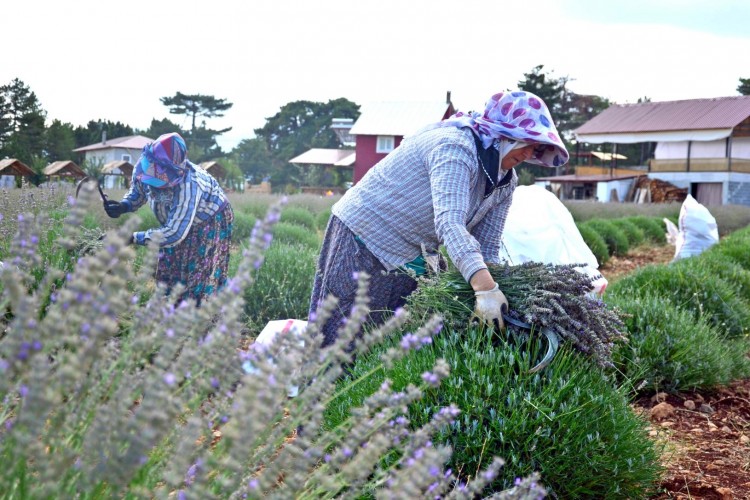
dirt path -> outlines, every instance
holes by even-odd
[[[637,400],[634,405],[635,410],[644,414],[651,421],[650,436],[666,448],[662,459],[667,471],[661,484],[663,492],[653,500],[676,499],[745,499],[750,500],[750,380],[742,380],[727,387],[714,390],[673,395],[661,394]],[[599,270],[610,283],[629,273],[649,264],[668,264],[674,256],[674,246],[667,245],[655,248],[636,248],[625,257],[614,257]]]

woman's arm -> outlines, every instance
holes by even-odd
[[[178,190],[167,218],[167,222],[160,228],[156,228],[134,233],[134,241],[138,244],[145,244],[145,240],[151,239],[153,234],[157,232],[161,233],[162,237],[160,247],[172,247],[182,242],[189,232],[194,221],[198,207],[201,192],[197,183],[190,177],[185,183],[178,185]]]

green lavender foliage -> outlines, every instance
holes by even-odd
[[[589,356],[602,366],[611,366],[611,351],[616,342],[624,340],[623,325],[617,310],[609,308],[599,299],[591,296],[591,277],[576,270],[577,265],[556,265],[531,262],[515,266],[490,266],[489,271],[508,300],[511,316],[539,328],[549,328],[559,335],[562,341],[570,343],[575,349]],[[410,311],[416,315],[425,315],[437,311],[444,316],[448,324],[463,327],[467,325],[471,317],[474,304],[474,292],[454,267],[431,281],[425,281],[408,300]]]
[[[292,245],[298,245],[312,249],[317,252],[320,248],[321,244],[321,238],[317,230],[311,230],[310,228],[296,224],[282,221],[276,224],[273,229],[273,237],[275,243],[282,243]]]
[[[604,298],[607,303],[627,313],[622,316],[629,334],[628,343],[616,346],[613,357],[623,382],[628,381],[639,391],[661,391],[674,392],[715,387],[750,376],[750,359],[746,355],[750,350],[750,342],[747,338],[729,339],[702,317],[696,319],[692,312],[676,306],[669,298],[648,293],[638,296],[608,293]]]
[[[750,329],[750,306],[746,300],[741,297],[739,289],[736,285],[714,273],[706,266],[700,265],[700,255],[667,265],[654,265],[646,266],[618,280],[607,288],[607,295],[637,297],[648,295],[665,297],[676,306],[690,311],[696,319],[703,318],[726,337],[741,337]]]
[[[709,255],[718,253],[728,257],[741,266],[746,270],[750,270],[750,253],[748,249],[750,246],[750,225],[733,233],[721,239],[720,243],[709,248],[704,253]]]
[[[321,231],[325,231],[328,223],[331,216],[331,209],[326,209],[317,214],[316,219],[316,224],[317,228]]]
[[[245,289],[244,295],[246,316],[251,324],[261,326],[272,320],[297,318],[295,319],[307,319],[317,259],[319,249],[304,245],[273,242],[265,252],[265,265],[254,271],[255,286]]]
[[[601,235],[607,244],[610,256],[622,256],[626,255],[630,248],[627,237],[624,232],[615,225],[612,220],[602,219],[591,219],[581,224],[581,226],[591,228]]]
[[[666,228],[662,220],[655,217],[639,216],[633,216],[623,219],[632,223],[642,230],[647,241],[658,245],[662,245],[666,244]]]
[[[452,452],[446,446],[433,444],[433,436],[454,422],[459,410],[450,406],[439,409],[419,428],[395,422],[409,404],[420,400],[427,382],[394,390],[387,381],[342,423],[343,435],[321,427],[325,405],[334,398],[343,367],[404,326],[410,315],[402,314],[362,337],[353,353],[347,349],[368,315],[367,277],[362,275],[356,304],[337,344],[321,352],[319,329],[337,303],[329,298],[318,312],[318,317],[301,336],[281,335],[272,345],[240,349],[244,289],[253,286],[254,273],[264,265],[263,251],[268,249],[272,225],[279,220],[280,207],[274,207],[258,225],[230,283],[198,308],[189,302],[174,303],[162,285],[152,286],[157,246],[149,247],[136,271],[132,265],[136,250],[125,243],[140,221],[131,216],[117,231],[109,231],[101,247],[79,257],[69,273],[52,267],[35,288],[32,272],[40,257],[19,243],[40,230],[39,220],[30,215],[21,219],[8,258],[0,271],[0,305],[6,313],[0,321],[0,461],[0,491],[9,498],[317,498],[356,497],[370,490],[388,498],[405,492],[413,498],[437,495],[446,498],[474,498],[497,474],[503,462],[488,457],[482,473],[469,485],[458,485],[456,475],[443,469]],[[96,194],[86,187],[55,244],[68,252],[76,252],[81,224]],[[508,498],[539,498],[545,494],[533,475],[503,495]],[[446,363],[436,362],[429,386],[437,385],[449,375]],[[419,331],[425,337],[438,329],[439,318],[430,319]],[[301,388],[299,395],[290,401],[288,391],[293,384]],[[383,456],[401,456],[384,468]],[[305,430],[295,436],[302,423]]]
[[[315,217],[311,211],[302,207],[295,207],[289,206],[282,211],[281,218],[281,222],[299,225],[306,228],[311,231],[315,231],[317,229],[317,225]]]
[[[645,233],[636,225],[627,219],[625,218],[612,219],[612,222],[616,227],[623,231],[627,238],[628,242],[629,248],[634,248],[643,244],[646,240]]]
[[[417,351],[390,365],[383,363],[380,354],[389,349],[388,345],[380,346],[371,354],[360,357],[348,371],[349,377],[340,383],[340,395],[329,405],[326,423],[332,430],[385,379],[391,380],[395,389],[425,379],[436,359],[444,359],[450,369],[450,376],[443,381],[439,389],[427,390],[423,398],[409,405],[410,425],[421,425],[435,409],[450,401],[462,412],[451,426],[436,437],[439,443],[449,445],[454,451],[448,466],[466,479],[474,478],[490,453],[499,453],[507,462],[489,488],[498,490],[513,485],[514,478],[538,470],[556,498],[646,498],[654,491],[662,470],[659,464],[659,448],[647,436],[647,423],[630,410],[627,387],[617,388],[615,382],[584,357],[564,347],[549,368],[538,374],[527,373],[543,345],[537,338],[525,343],[516,337],[501,337],[488,329],[470,327],[459,329],[445,329]],[[407,336],[396,336],[389,341],[397,349]]]
[[[606,264],[610,258],[609,250],[606,242],[602,236],[594,229],[583,224],[577,223],[577,227],[584,241],[594,255],[597,261],[600,266]]]

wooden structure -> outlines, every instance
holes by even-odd
[[[36,173],[30,167],[19,160],[11,158],[6,159],[0,160],[0,187],[12,187],[16,186],[16,177],[31,177]]]
[[[43,169],[43,174],[49,178],[56,177],[67,178],[65,177],[71,178],[80,179],[86,176],[86,174],[81,167],[72,161],[57,161],[50,164]]]
[[[0,176],[19,176],[28,177],[34,175],[34,171],[30,167],[19,160],[10,158],[1,160],[0,161]]]
[[[665,181],[687,191],[700,203],[706,205],[737,204],[750,205],[750,96],[729,96],[725,97],[615,105],[609,107],[574,131],[578,143],[602,144],[611,143],[615,154],[618,144],[648,144],[654,155],[648,162],[647,171],[649,178]]]
[[[246,182],[245,193],[264,194],[271,194],[272,191],[270,182],[264,181],[259,184],[254,185]]]
[[[102,176],[113,176],[115,179],[122,178],[126,187],[129,187],[133,172],[134,166],[130,162],[122,160],[107,162],[101,169]]]
[[[220,162],[214,161],[208,161],[206,162],[202,162],[199,166],[211,174],[214,178],[218,179],[222,179],[226,177],[226,170]]]
[[[688,188],[680,188],[670,183],[657,179],[653,179],[643,176],[636,181],[633,199],[636,203],[660,203],[677,202],[681,203],[686,199],[688,192]]]
[[[442,120],[452,115],[456,111],[451,101],[450,92],[447,92],[446,99],[442,101],[418,102],[384,102],[367,104],[362,107],[361,114],[349,131],[349,134],[355,137],[356,144],[355,148],[356,156],[353,172],[353,183],[357,182],[366,174],[369,169],[386,156],[401,143],[404,137],[408,136],[418,131],[425,126]]]

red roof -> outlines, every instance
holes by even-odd
[[[612,105],[574,131],[577,134],[633,133],[646,132],[695,130],[725,129],[734,127],[750,116],[750,96],[731,96],[725,97],[616,105]]]
[[[127,136],[118,138],[108,139],[106,141],[78,148],[73,150],[75,152],[82,152],[95,150],[116,148],[129,149],[136,149],[140,150],[145,146],[153,142],[153,139],[139,135],[132,136]]]

